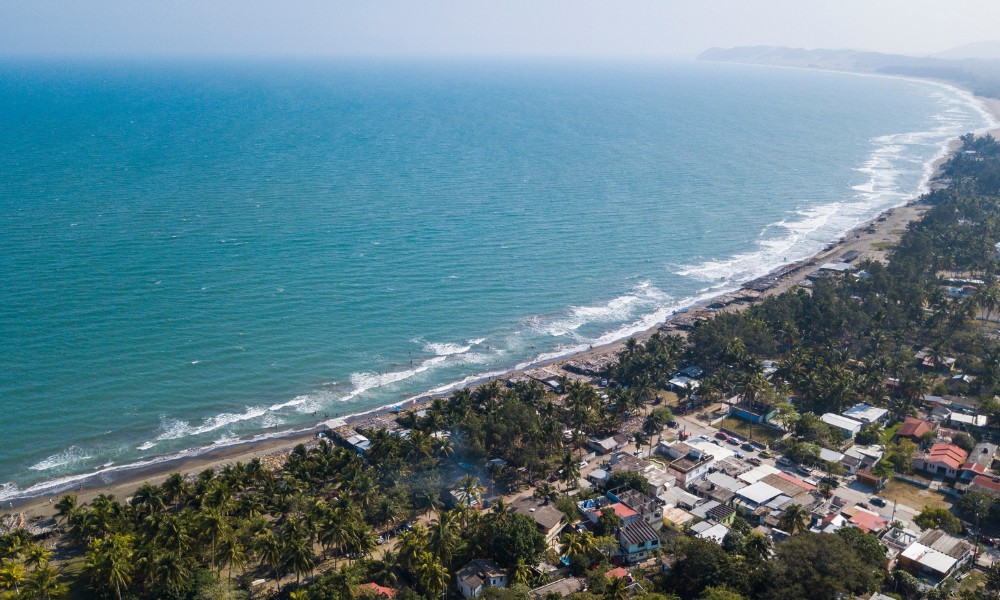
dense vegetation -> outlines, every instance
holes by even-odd
[[[542,580],[530,567],[566,555],[574,572],[589,579],[588,591],[577,598],[625,598],[624,582],[603,577],[616,544],[612,524],[564,535],[560,553],[548,550],[530,518],[511,513],[502,499],[483,512],[462,503],[446,510],[447,490],[457,489],[471,504],[532,485],[535,493],[575,517],[575,499],[559,492],[574,487],[579,476],[579,455],[587,436],[615,434],[627,420],[638,421],[637,442],[648,444],[672,417],[668,408],[651,409],[677,364],[699,364],[709,373],[700,390],[702,401],[736,393],[758,408],[778,410],[778,420],[796,434],[784,450],[804,462],[818,461],[818,446],[835,443],[834,434],[813,414],[841,410],[861,400],[886,407],[899,416],[911,413],[922,395],[933,390],[931,376],[917,367],[913,351],[928,347],[933,359],[955,355],[958,367],[978,378],[964,391],[982,398],[983,409],[996,418],[1000,409],[992,396],[1000,391],[1000,341],[975,316],[1000,309],[995,242],[1000,240],[1000,144],[966,137],[963,150],[946,168],[955,185],[925,197],[929,212],[906,232],[887,265],[869,261],[858,266],[865,274],[819,281],[809,290],[799,289],[699,324],[687,338],[657,334],[644,343],[631,339],[606,375],[612,382],[605,399],[590,385],[567,380],[565,396],[557,398],[535,383],[503,387],[494,382],[435,401],[424,416],[401,415],[408,436],[368,430],[371,445],[366,456],[328,443],[295,448],[282,469],[272,472],[256,460],[187,478],[175,474],[161,485],[144,484],[126,503],[106,495],[82,505],[71,494],[58,502],[59,521],[65,533],[58,570],[47,552],[19,532],[0,540],[0,598],[225,598],[245,596],[255,578],[279,579],[281,598],[334,599],[360,597],[359,583],[372,581],[398,589],[397,598],[439,598],[468,559],[491,558],[507,570],[515,587],[488,595],[525,599],[527,587]],[[902,574],[888,581],[880,567],[885,555],[873,537],[848,528],[832,536],[807,532],[804,511],[789,510],[782,525],[795,536],[774,545],[739,519],[722,544],[681,536],[665,546],[677,559],[669,576],[649,574],[636,598],[829,598],[878,590],[886,582],[904,591],[910,583]],[[985,282],[967,299],[950,299],[942,289],[939,271],[967,272]],[[915,446],[910,441],[891,446],[886,468],[906,469]],[[764,375],[763,359],[775,360],[779,369],[771,379]],[[621,475],[618,484],[643,487],[635,476]],[[969,501],[963,512],[983,511],[982,502]],[[379,546],[379,538],[397,534],[394,544]],[[877,440],[882,432],[872,429],[863,434]]]

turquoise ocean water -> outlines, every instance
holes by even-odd
[[[682,306],[814,252],[858,223],[921,192],[931,164],[949,138],[994,124],[969,95],[947,86],[901,79],[698,63],[659,65],[501,64],[72,64],[8,62],[0,65],[0,499],[51,492],[91,474],[311,425],[323,417],[362,411],[643,330]]]

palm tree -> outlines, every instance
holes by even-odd
[[[283,551],[281,541],[273,531],[269,529],[264,529],[254,540],[254,550],[256,554],[260,559],[263,565],[269,566],[273,576],[277,579],[283,572],[283,561],[282,563]]]
[[[567,533],[562,536],[562,553],[572,559],[579,556],[588,556],[596,547],[596,540],[593,534],[588,531],[580,533]]]
[[[220,569],[224,566],[228,566],[228,573],[227,578],[229,582],[228,588],[231,590],[233,577],[232,572],[234,566],[241,570],[245,567],[247,558],[244,546],[236,536],[230,534],[225,537],[219,547],[217,559]]]
[[[123,590],[131,583],[134,566],[132,561],[134,551],[132,546],[133,542],[132,537],[120,534],[112,534],[106,537],[94,540],[86,553],[84,571],[98,588],[113,589],[117,599],[121,600]]]
[[[139,487],[133,495],[129,503],[136,512],[136,515],[141,519],[162,511],[166,509],[166,503],[162,489],[149,483],[145,483]]]
[[[33,600],[53,600],[64,597],[68,592],[68,586],[58,581],[58,573],[56,569],[47,565],[35,569],[31,575],[25,582],[22,595]]]
[[[30,545],[26,551],[24,557],[24,562],[25,566],[34,567],[36,569],[47,566],[52,556],[52,552],[51,551],[36,545]]]
[[[753,531],[747,537],[745,541],[742,554],[749,559],[759,562],[763,561],[770,555],[771,545],[769,539],[759,532]]]
[[[3,559],[0,563],[0,587],[7,589],[14,589],[16,598],[20,593],[19,586],[24,581],[26,573],[24,566],[19,563],[12,560]]]
[[[546,481],[539,484],[535,489],[533,493],[533,497],[543,500],[546,504],[555,499],[558,493],[555,487]]]
[[[564,455],[560,464],[560,480],[567,484],[567,490],[572,483],[572,487],[576,486],[580,476],[580,468],[576,458],[571,451],[567,451]]]
[[[793,504],[786,509],[779,521],[780,528],[792,535],[805,530],[808,524],[809,514],[800,504]]]
[[[514,583],[527,585],[531,581],[533,574],[530,567],[523,558],[519,557],[518,558],[512,574],[511,579]]]
[[[78,510],[78,500],[76,494],[68,494],[61,497],[59,501],[55,503],[56,514],[57,520],[61,521],[65,524],[69,520],[70,516]]]
[[[175,552],[166,552],[159,556],[155,566],[155,574],[158,580],[162,582],[169,590],[173,591],[175,595],[187,584],[191,577],[191,571],[188,562],[182,554]]]
[[[398,563],[398,555],[390,550],[386,550],[382,555],[380,560],[376,561],[371,564],[372,571],[371,572],[372,578],[382,585],[393,587],[398,583],[398,577],[396,572],[396,568]]]
[[[415,573],[420,586],[424,591],[427,597],[434,598],[442,596],[443,592],[447,587],[449,576],[447,568],[436,559],[433,554],[429,552],[424,552],[418,558]]]
[[[311,573],[315,566],[315,557],[310,543],[304,536],[292,534],[291,535],[285,534],[282,546],[282,563],[296,575],[296,585],[298,586],[301,580],[302,575]]]
[[[470,474],[467,474],[458,481],[458,490],[461,492],[463,500],[471,506],[479,503],[485,490],[484,486],[481,485],[478,479]]]
[[[436,521],[431,522],[430,549],[442,564],[447,565],[452,562],[454,551],[461,542],[461,532],[459,528],[459,524],[451,511],[446,511],[439,514]]]
[[[610,580],[605,591],[605,598],[608,600],[626,600],[629,598],[630,592],[628,585],[624,578],[617,577]]]
[[[205,510],[198,516],[197,523],[197,528],[199,533],[199,537],[206,536],[210,543],[210,560],[213,570],[219,573],[216,560],[218,554],[217,549],[218,541],[228,535],[230,531],[230,527],[228,521],[219,509],[215,508],[210,508]]]

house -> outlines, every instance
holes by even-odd
[[[883,530],[890,524],[889,520],[870,510],[855,506],[846,509],[842,512],[847,518],[849,524],[860,529],[866,533],[873,533],[877,534]]]
[[[722,524],[715,524],[702,531],[697,533],[697,537],[704,539],[713,541],[718,544],[721,544],[725,537],[729,532],[729,528]]]
[[[734,501],[734,507],[748,515],[751,514],[771,500],[782,494],[781,490],[759,480],[758,482],[741,489],[736,493],[737,497]]]
[[[745,421],[756,424],[762,424],[766,423],[777,414],[777,407],[770,406],[755,402],[749,402],[737,397],[729,400],[730,408],[729,416]]]
[[[974,549],[973,545],[939,530],[928,530],[917,541],[909,545],[899,556],[899,566],[908,570],[915,575],[923,575],[938,581],[946,577],[966,563],[972,555]]]
[[[862,403],[860,403],[841,413],[845,417],[867,424],[874,423],[884,424],[887,420],[889,415],[889,411],[885,409]]]
[[[968,488],[971,491],[978,491],[989,495],[995,499],[1000,501],[1000,481],[996,478],[985,475],[979,475],[974,477]]]
[[[396,589],[379,585],[373,582],[369,582],[357,586],[360,593],[389,598],[393,598],[396,594]]]
[[[669,463],[668,468],[675,477],[678,486],[685,487],[704,476],[716,459],[715,453],[710,454],[690,443],[682,443],[667,447],[667,455],[674,459]],[[718,451],[725,450],[719,446]]]
[[[369,449],[371,442],[367,437],[358,433],[349,437],[344,441],[359,454],[365,454]]]
[[[969,453],[954,444],[943,443],[933,444],[929,451],[915,454],[912,460],[912,464],[915,469],[925,471],[934,474],[956,479],[962,466],[968,459]]]
[[[613,436],[601,439],[594,438],[590,438],[587,443],[587,447],[599,455],[608,454],[623,447]]]
[[[604,469],[595,469],[589,473],[586,478],[590,482],[600,488],[604,487],[611,475]]]
[[[512,504],[513,512],[527,516],[533,519],[539,532],[545,536],[546,541],[550,546],[554,542],[563,528],[566,515],[556,507],[553,503],[529,496],[516,499]]]
[[[466,600],[473,597],[479,598],[487,587],[502,588],[507,587],[508,575],[491,559],[477,559],[469,562],[457,572],[456,577],[458,588]]]
[[[564,597],[583,590],[586,583],[584,579],[573,577],[569,577],[552,582],[530,590],[533,598],[538,599],[543,599],[553,594]]]
[[[967,431],[982,431],[987,427],[988,419],[986,415],[971,415],[955,412],[948,414],[947,426],[957,429]]]
[[[830,262],[820,266],[818,270],[811,274],[807,275],[807,279],[814,280],[820,279],[837,275],[842,275],[852,270],[853,266],[846,262]]]
[[[621,527],[618,532],[618,539],[623,553],[627,562],[632,563],[644,560],[655,553],[660,546],[660,538],[654,529],[644,520],[641,519]]]
[[[985,474],[992,470],[992,465],[995,454],[998,448],[996,444],[984,442],[975,446],[969,457],[968,461],[962,465],[959,476],[960,481],[968,483],[972,481],[977,476]]]
[[[844,452],[845,457],[842,463],[849,472],[853,474],[862,469],[871,468],[878,464],[884,455],[885,451],[884,447],[880,445],[860,445],[856,444]]]
[[[680,529],[687,523],[695,519],[694,515],[683,509],[675,506],[664,509],[664,525]]]
[[[854,419],[831,413],[826,413],[820,417],[822,421],[840,433],[846,439],[852,439],[861,430],[863,423]]]
[[[718,505],[706,511],[706,517],[709,521],[726,525],[731,525],[735,518],[736,512],[732,507],[722,504]]]
[[[862,484],[878,490],[882,489],[888,481],[883,477],[873,474],[870,467],[867,467],[857,471],[855,475],[857,481]]]
[[[906,417],[903,423],[897,431],[894,437],[909,439],[917,444],[921,443],[923,438],[926,434],[931,433],[935,430],[935,424],[930,422],[912,417]]]
[[[622,503],[638,513],[642,519],[649,523],[654,530],[658,530],[662,527],[663,521],[663,504],[659,499],[653,498],[629,488],[617,490],[608,493],[609,498]]]

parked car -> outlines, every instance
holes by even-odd
[[[796,472],[804,476],[808,476],[812,474],[812,469],[804,465],[801,465],[796,468]]]
[[[770,451],[765,449],[759,452],[759,456],[762,458],[770,458],[773,456],[771,452]]]
[[[786,457],[780,457],[776,462],[777,466],[788,467],[792,465],[792,461]]]
[[[722,440],[728,440],[729,436],[723,432],[720,431],[715,434],[715,438]]]
[[[753,444],[752,444],[748,442],[741,444],[741,448],[746,451],[751,452],[757,449],[756,448]]]
[[[673,420],[666,422],[667,427],[670,428],[677,428],[678,426],[678,422],[674,420]]]
[[[751,457],[747,459],[748,460],[746,461],[755,466],[759,466],[764,463],[758,458],[756,457]]]
[[[827,484],[834,488],[839,487],[841,481],[837,478],[832,476],[825,476],[819,482]]]
[[[739,445],[740,443],[741,442],[737,439],[731,437],[727,439],[727,443],[731,444],[732,445]]]
[[[736,458],[741,459],[745,458],[745,454],[742,453],[742,452],[738,452],[735,454]]]
[[[887,504],[885,500],[876,496],[874,496],[869,499],[870,504],[880,507],[885,507]]]

